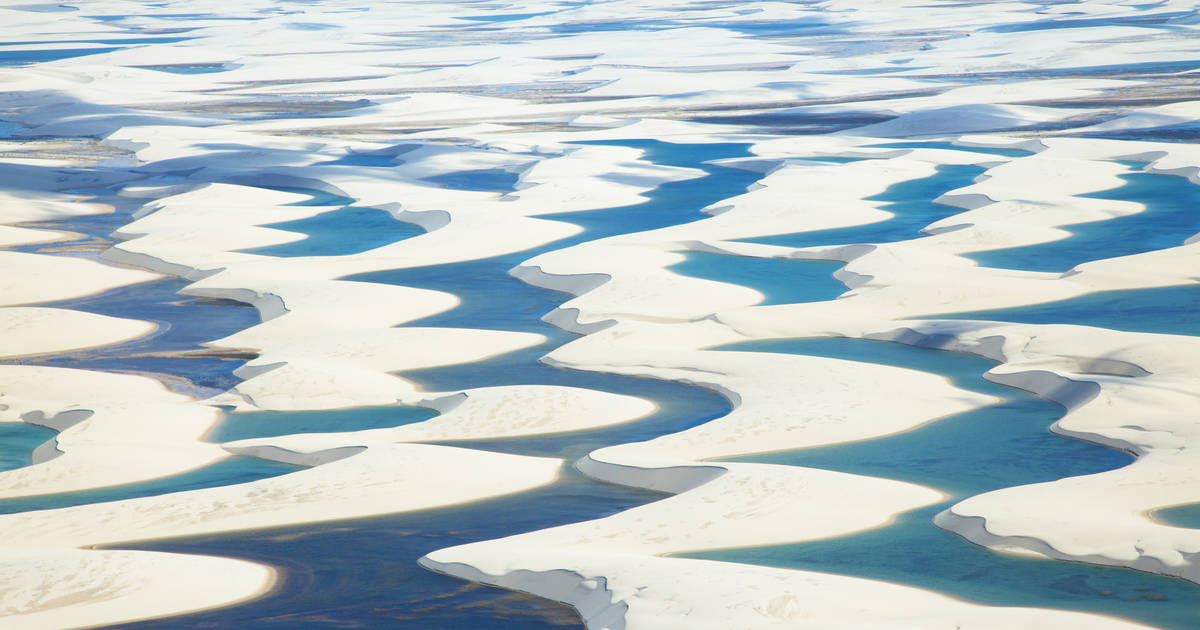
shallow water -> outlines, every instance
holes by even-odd
[[[220,424],[208,437],[209,441],[218,443],[253,438],[261,438],[300,433],[344,432],[393,427],[425,421],[438,415],[436,411],[424,407],[395,405],[391,406],[372,406],[327,410],[285,411],[256,411],[228,412]]]
[[[981,167],[972,165],[940,165],[933,176],[900,182],[892,185],[884,192],[865,199],[888,202],[879,208],[895,215],[891,218],[869,224],[766,236],[738,240],[746,242],[792,247],[828,246],[861,243],[886,243],[912,239],[922,236],[920,230],[934,222],[961,212],[960,208],[937,204],[932,201],[949,191],[969,185],[985,170]]]
[[[697,251],[684,252],[686,260],[667,268],[682,275],[745,286],[757,290],[765,296],[757,305],[770,305],[821,301],[834,299],[846,291],[847,287],[833,277],[833,273],[846,263],[835,261],[746,257]]]
[[[104,488],[18,498],[0,499],[0,514],[6,514],[36,510],[43,510],[161,495],[191,490],[238,484],[281,475],[303,469],[303,467],[250,457],[233,456],[208,466],[184,473],[146,481]]]
[[[1194,528],[1195,529],[1200,528],[1200,503],[1193,503],[1191,504],[1180,505],[1154,511],[1152,514],[1153,519],[1165,524],[1178,527]]]
[[[39,446],[53,438],[57,432],[47,428],[22,422],[2,422],[0,426],[0,471],[10,470],[30,465],[32,461],[32,453]]]
[[[1112,258],[1179,246],[1188,238],[1200,232],[1200,186],[1193,184],[1183,177],[1143,173],[1133,173],[1118,176],[1127,183],[1117,188],[1078,196],[1084,198],[1138,202],[1146,205],[1144,211],[1121,217],[1072,225],[1062,228],[1072,233],[1067,238],[1029,246],[972,253],[965,256],[978,262],[981,266],[1049,272],[1065,272],[1082,263],[1103,258]]]
[[[386,211],[370,208],[358,208],[352,206],[320,213],[306,218],[263,226],[303,234],[306,238],[288,243],[241,250],[246,253],[277,257],[320,256],[350,255],[366,251],[426,233],[423,229],[415,224],[399,221]]]
[[[137,66],[138,68],[170,73],[175,74],[203,74],[223,72],[228,69],[222,64],[192,64],[188,65],[180,64],[174,64],[172,65],[151,65]]]
[[[965,497],[1000,488],[1110,470],[1133,461],[1128,454],[1049,433],[1048,425],[1062,414],[1060,406],[1022,391],[988,382],[978,376],[995,363],[981,357],[868,340],[835,338],[762,341],[725,345],[720,350],[775,352],[839,358],[922,370],[944,376],[959,387],[1006,398],[1004,403],[946,417],[909,431],[886,437],[832,446],[747,456],[734,460],[811,467],[902,480],[933,487],[953,496],[950,501],[904,514],[892,524],[861,533],[825,540],[777,546],[686,554],[691,557],[809,570],[891,581],[934,590],[962,599],[991,605],[1048,607],[1110,614],[1177,630],[1194,628],[1200,588],[1185,581],[1121,569],[1003,555],[975,545],[932,524],[932,516]]]
[[[424,178],[422,180],[458,190],[497,192],[505,192],[512,191],[520,174],[497,168],[491,169],[480,169],[454,172]]]

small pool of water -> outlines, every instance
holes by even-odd
[[[176,74],[203,74],[223,72],[227,69],[223,64],[173,64],[169,65],[151,65],[133,66],[141,69],[145,69]]]
[[[397,220],[387,211],[370,208],[360,208],[351,206],[320,213],[307,218],[271,224],[266,227],[306,234],[307,238],[287,243],[241,250],[246,253],[277,257],[328,256],[350,255],[373,249],[425,233],[419,225]]]
[[[494,192],[511,192],[516,184],[520,174],[497,168],[491,169],[481,169],[453,172],[424,178],[422,180],[456,190]]]
[[[0,427],[0,471],[5,471],[32,465],[32,454],[35,449],[55,436],[57,432],[47,428],[22,422],[1,422]]]
[[[1161,509],[1153,511],[1151,515],[1154,520],[1170,526],[1200,529],[1200,503],[1193,503]]]
[[[744,286],[757,290],[765,296],[759,305],[767,305],[821,301],[835,299],[848,289],[831,275],[846,264],[838,261],[748,257],[697,251],[684,252],[685,260],[667,268],[682,275]]]
[[[326,410],[228,412],[218,426],[208,437],[209,441],[218,443],[253,438],[261,438],[300,433],[346,432],[380,428],[395,427],[427,420],[438,415],[436,411],[425,407],[397,406],[372,406]]]

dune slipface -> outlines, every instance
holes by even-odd
[[[2,628],[586,628],[1193,629],[1200,626],[1200,467],[1200,214],[1195,6],[1176,0],[1147,3],[713,2],[241,2],[4,3],[0,8],[0,608]]]

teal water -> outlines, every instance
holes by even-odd
[[[135,67],[146,69],[176,74],[204,74],[222,72],[226,70],[224,64],[173,64],[171,65],[144,65]]]
[[[835,299],[848,289],[831,275],[846,263],[835,261],[748,257],[695,251],[684,252],[686,260],[668,267],[671,271],[687,276],[741,285],[757,290],[765,296],[759,305],[767,305],[821,301]]]
[[[933,200],[945,193],[971,184],[985,169],[972,165],[940,165],[933,176],[896,183],[880,194],[866,198],[867,200],[888,202],[879,208],[895,215],[891,218],[869,224],[758,237],[738,240],[748,242],[793,247],[827,246],[860,243],[887,243],[921,237],[920,230],[934,222],[961,212],[959,208],[933,203]]]
[[[185,491],[244,483],[286,474],[304,468],[297,466],[256,458],[235,456],[196,470],[159,479],[111,487],[79,491],[0,500],[0,514],[6,514],[36,510],[43,510],[161,495]]]
[[[58,433],[47,428],[22,422],[1,422],[0,427],[0,471],[10,470],[30,465],[32,461],[32,453],[37,447],[53,438]]]
[[[950,416],[904,433],[876,439],[824,447],[747,456],[733,460],[811,467],[908,481],[940,489],[954,497],[945,503],[905,513],[890,525],[838,538],[796,544],[685,554],[690,557],[823,572],[896,582],[933,590],[968,601],[997,606],[1033,606],[1100,613],[1118,616],[1173,630],[1195,629],[1200,609],[1200,588],[1185,581],[1121,569],[996,554],[931,524],[933,516],[962,498],[995,489],[1114,469],[1133,461],[1128,454],[1051,434],[1046,427],[1061,414],[1061,407],[1022,391],[990,383],[978,376],[994,363],[977,356],[857,339],[789,339],[731,344],[719,350],[775,352],[839,358],[904,367],[939,374],[961,388],[1005,397],[1002,404]]]
[[[282,257],[349,255],[366,251],[423,234],[424,230],[415,224],[399,221],[386,211],[370,208],[361,208],[350,206],[317,214],[307,218],[267,225],[272,228],[305,234],[307,238],[287,243],[243,250],[241,252],[267,256]]]
[[[1026,306],[928,316],[922,319],[962,319],[1040,324],[1070,324],[1133,332],[1200,336],[1200,283],[1156,288],[1097,292],[1070,299]]]
[[[1128,570],[1004,555],[987,550],[930,524],[934,515],[949,506],[950,502],[902,514],[892,525],[841,538],[800,544],[692,554],[685,557],[746,563],[890,581],[936,591],[971,602],[997,606],[1033,606],[1102,614],[1123,618],[1170,630],[1195,630],[1200,611],[1200,590],[1190,582]]]
[[[1071,233],[1067,238],[1029,246],[972,253],[965,256],[978,262],[980,266],[1051,272],[1065,272],[1082,263],[1099,259],[1130,255],[1182,245],[1186,239],[1200,232],[1200,188],[1183,177],[1142,173],[1132,173],[1119,176],[1126,183],[1118,188],[1078,196],[1084,198],[1137,202],[1147,205],[1144,211],[1116,218],[1071,225],[1064,228]]]
[[[207,438],[212,442],[227,442],[244,439],[270,437],[299,433],[346,432],[399,426],[424,421],[439,415],[435,411],[426,407],[397,406],[374,406],[327,410],[228,412],[220,424]]]
[[[1153,519],[1165,524],[1178,527],[1195,528],[1200,528],[1200,503],[1193,503],[1161,509],[1153,511],[1151,515]]]

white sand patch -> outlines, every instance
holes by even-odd
[[[220,416],[216,409],[193,404],[188,397],[168,392],[159,382],[145,377],[61,368],[14,365],[0,367],[4,385],[0,394],[5,418],[43,425],[61,431],[56,438],[36,451],[33,466],[0,472],[0,495],[7,497],[26,496],[118,485],[169,475],[210,464],[227,456],[219,447],[199,441]]]
[[[244,452],[256,446],[270,446],[292,451],[308,451],[334,444],[353,445],[432,441],[450,441],[503,438],[549,434],[598,428],[639,420],[656,409],[654,404],[640,398],[572,387],[532,385],[508,386],[471,389],[455,394],[421,402],[440,411],[440,415],[425,421],[395,427],[336,433],[297,434],[224,443],[223,447],[233,452]]]
[[[0,308],[0,356],[7,357],[54,353],[66,350],[108,345],[150,334],[157,326],[149,322],[113,317],[73,310],[30,307]]]
[[[403,512],[455,504],[526,490],[554,481],[562,461],[438,446],[401,444],[342,450],[324,458],[321,449],[311,454],[291,453],[295,460],[315,467],[248,483],[106,503],[102,503],[0,516],[0,529],[21,533],[20,546],[83,546],[230,531]]]
[[[152,280],[161,277],[156,274],[138,270],[116,268],[86,259],[61,257],[6,251],[0,251],[0,300],[0,305],[7,306],[61,300],[85,296],[121,286]]]
[[[59,549],[6,549],[0,550],[0,576],[0,615],[7,629],[24,630],[83,627],[161,616],[231,604],[252,594],[265,592],[275,580],[275,572],[266,566],[235,559],[151,552]],[[172,575],[172,580],[162,579],[162,575]]]
[[[76,235],[66,232],[38,230],[4,225],[0,225],[0,247],[8,248],[19,245],[25,245],[54,242],[61,240],[66,240]]]

